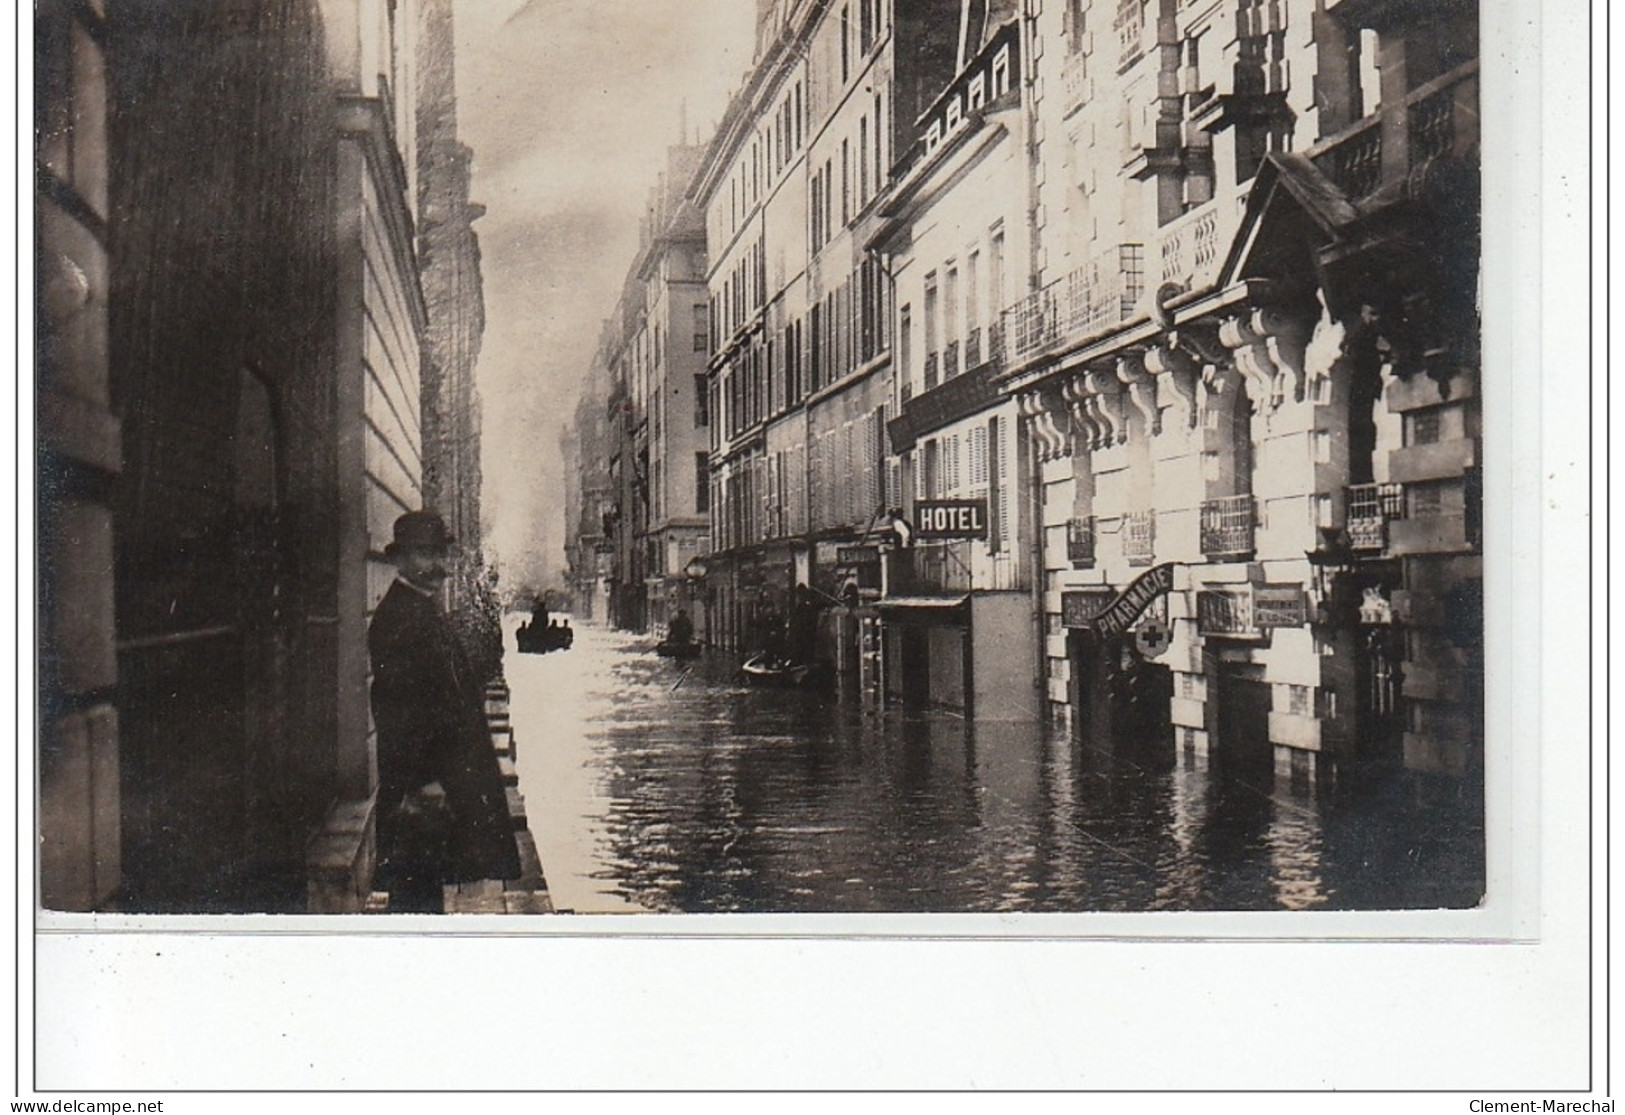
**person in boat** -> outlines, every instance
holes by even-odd
[[[687,645],[692,642],[694,634],[694,626],[686,611],[680,609],[670,623],[668,628],[667,643],[675,645]]]

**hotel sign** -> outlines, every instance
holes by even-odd
[[[915,504],[915,538],[921,540],[963,539],[969,538],[986,539],[988,532],[987,500],[983,499],[962,500],[918,500]]]

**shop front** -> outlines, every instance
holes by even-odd
[[[1121,591],[1103,584],[1062,592],[1062,624],[1066,634],[1070,678],[1068,700],[1072,710],[1073,738],[1090,749],[1155,765],[1171,764],[1174,756],[1171,704],[1174,691],[1172,670],[1164,659],[1170,647],[1167,594],[1172,582],[1173,567],[1160,565]]]

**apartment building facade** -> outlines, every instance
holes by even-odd
[[[962,0],[949,3],[760,3],[757,56],[692,181],[709,248],[711,555],[702,563],[715,643],[737,653],[759,646],[782,619],[794,585],[810,585],[825,614],[822,653],[881,698],[945,705],[973,716],[1064,721],[1087,746],[1167,762],[1181,754],[1317,782],[1370,768],[1402,768],[1450,791],[1482,782],[1477,21],[1471,3],[1418,5],[1378,0]]]
[[[766,642],[788,611],[795,586],[806,585],[826,604],[837,600],[848,575],[841,553],[872,535],[887,510],[884,431],[889,399],[891,278],[867,245],[880,220],[878,203],[892,164],[916,142],[916,119],[953,65],[958,3],[816,2],[761,4],[756,65],[728,110],[690,192],[706,213],[711,255],[712,554],[706,583],[715,600],[715,638],[730,650],[752,650]],[[827,617],[821,652],[840,670],[856,669],[859,633],[856,610],[847,605]]]
[[[1150,2],[1049,5],[1030,22],[1044,48],[1030,70],[1034,149],[1034,292],[1006,312],[1010,340],[1001,385],[1031,417],[1044,529],[1045,698],[1097,746],[1116,747],[1129,735],[1312,778],[1375,763],[1458,777],[1476,770],[1482,732],[1472,648],[1480,646],[1477,460],[1477,214],[1476,19],[1471,5]],[[1148,599],[1136,617],[1117,601]]]

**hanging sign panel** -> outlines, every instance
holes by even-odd
[[[1254,622],[1252,592],[1248,588],[1236,589],[1211,589],[1198,592],[1196,597],[1198,626],[1199,633],[1204,636],[1222,636],[1256,638],[1261,634]]]
[[[1092,586],[1080,589],[1063,591],[1061,595],[1061,607],[1062,625],[1067,628],[1090,628],[1093,622],[1117,597],[1117,591],[1109,586]]]
[[[1253,590],[1252,615],[1253,625],[1260,629],[1284,627],[1302,627],[1307,621],[1307,601],[1303,585],[1294,583],[1256,585]]]

